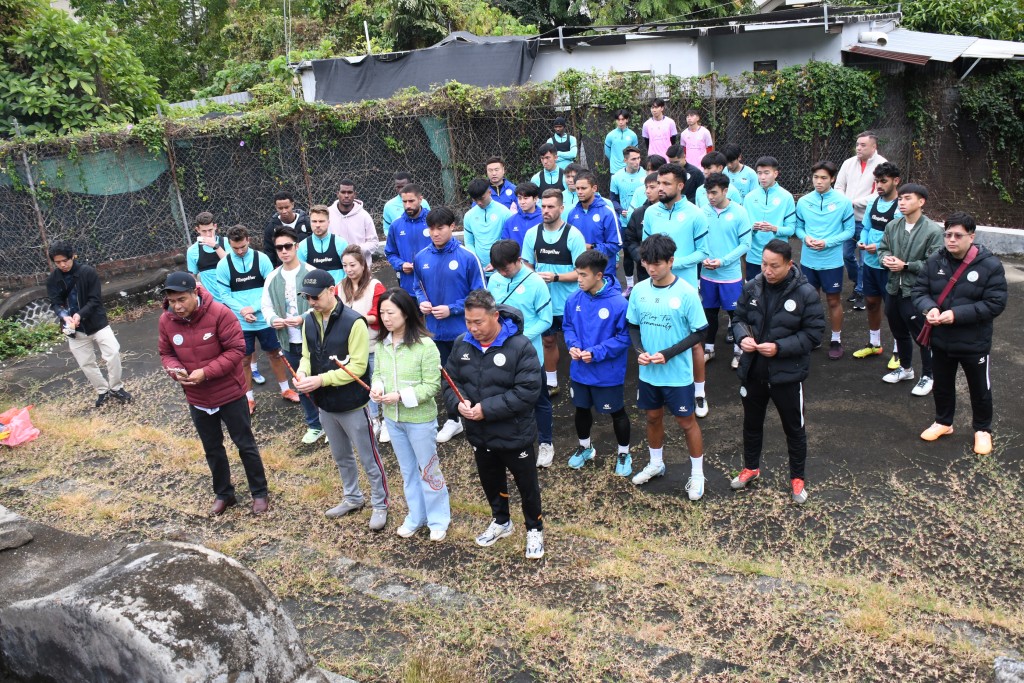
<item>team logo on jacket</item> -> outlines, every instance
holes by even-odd
[[[599,318],[603,320],[608,318],[610,314],[610,313],[609,309],[605,308],[601,308],[598,313]]]
[[[967,275],[967,280],[970,282],[975,282],[978,280],[979,276],[977,271],[970,271]]]
[[[600,222],[600,216],[599,214],[595,214],[592,219],[593,219],[593,222],[598,223]]]
[[[184,341],[183,335],[179,334],[175,334],[172,339],[173,343],[176,345],[182,345]]]
[[[671,297],[668,302],[670,308],[675,309],[679,309],[681,305],[681,300],[677,297]]]
[[[506,196],[511,196],[513,195],[513,191],[510,189],[506,189],[505,192]]]
[[[830,203],[827,207],[827,208],[829,212],[834,212],[838,206],[834,203]]]
[[[505,355],[501,353],[498,353],[493,356],[493,360],[494,364],[498,367],[502,367],[506,364],[506,360],[507,360]]]
[[[457,270],[459,266],[458,261],[454,259],[450,261],[448,266],[450,270]]]
[[[772,205],[774,206],[778,206],[781,204],[781,200],[778,198],[774,198],[772,201]]]
[[[735,220],[733,214],[729,213],[724,216],[724,220],[729,221]]]
[[[524,294],[526,290],[525,285],[520,284],[516,289],[516,293],[520,294]]]
[[[497,220],[498,218],[497,214],[491,214],[493,215],[489,216],[488,220],[492,222]]]
[[[424,228],[422,232],[423,236],[428,237],[429,237],[429,228]]]
[[[797,306],[795,301],[789,298],[784,304],[784,309],[789,312],[794,312]]]
[[[681,213],[676,216],[677,223],[678,222],[684,222],[685,220],[685,213]]]

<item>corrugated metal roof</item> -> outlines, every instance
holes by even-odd
[[[979,39],[971,36],[957,36],[920,32],[903,29],[895,29],[887,34],[887,43],[883,50],[900,53],[923,56],[931,60],[946,62],[953,62],[958,58]]]
[[[962,57],[971,58],[1012,59],[1019,59],[1024,58],[1024,43],[1009,41],[1001,41],[985,39],[978,39],[968,48],[962,53]]]
[[[885,49],[875,48],[858,44],[845,49],[844,51],[859,54],[895,61],[920,65],[925,65],[929,60],[928,56],[919,55],[897,52]]]

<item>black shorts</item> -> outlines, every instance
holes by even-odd
[[[553,316],[552,323],[550,327],[545,332],[541,333],[541,337],[552,337],[563,330],[563,316],[559,315],[560,316]]]

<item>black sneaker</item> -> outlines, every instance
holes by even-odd
[[[855,302],[858,296],[859,295],[855,292],[854,292],[848,297],[847,301],[851,303]]]
[[[118,400],[122,404],[126,404],[132,402],[132,395],[123,388],[109,391],[109,394]]]
[[[852,308],[855,310],[866,310],[866,305],[864,297],[862,294],[857,294],[854,300]]]
[[[95,408],[101,408],[108,400],[110,395],[109,391],[104,393],[98,394],[95,404]]]

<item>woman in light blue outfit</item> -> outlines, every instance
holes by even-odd
[[[404,490],[409,512],[403,523],[397,530],[399,537],[410,538],[423,526],[429,527],[431,541],[440,541],[445,538],[451,518],[449,492],[439,465],[436,448],[436,426],[437,408],[434,398],[441,384],[439,353],[419,315],[416,301],[404,289],[392,288],[379,297],[378,319],[389,334],[378,343],[370,397],[378,403],[402,473]]]

